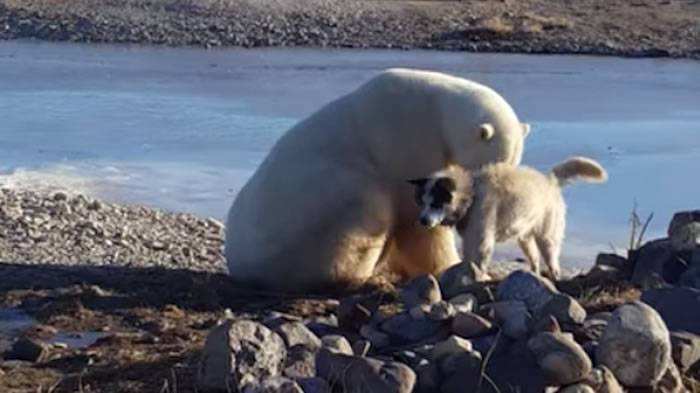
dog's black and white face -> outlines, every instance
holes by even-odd
[[[439,225],[453,225],[461,218],[462,210],[460,205],[458,196],[456,195],[457,187],[455,180],[449,177],[441,176],[409,180],[409,182],[415,186],[415,200],[420,209],[419,221],[421,225],[429,228],[433,228]]]

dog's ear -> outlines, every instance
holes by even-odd
[[[435,184],[436,186],[444,189],[449,192],[453,192],[457,189],[455,180],[449,177],[440,177],[436,182]]]
[[[426,178],[415,178],[417,179],[412,179],[408,180],[408,183],[419,187],[423,187],[428,181],[428,179]]]

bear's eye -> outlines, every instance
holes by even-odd
[[[441,188],[436,188],[432,194],[433,198],[432,200],[431,207],[438,208],[442,206],[446,205],[452,202],[453,196],[451,192],[445,189]]]

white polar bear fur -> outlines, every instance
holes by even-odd
[[[361,283],[369,279],[379,262],[387,262],[392,269],[408,277],[424,273],[436,273],[459,261],[452,233],[448,228],[427,232],[416,224],[417,210],[408,179],[424,176],[453,163],[472,170],[493,162],[520,163],[527,126],[520,123],[511,106],[495,91],[477,83],[440,73],[405,69],[390,69],[373,78],[354,91],[331,102],[293,127],[279,139],[263,162],[238,194],[228,214],[225,251],[230,276],[239,283],[283,291],[301,292],[321,287]]]

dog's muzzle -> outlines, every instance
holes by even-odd
[[[429,210],[422,213],[419,219],[419,223],[423,226],[430,229],[434,228],[440,225],[445,218],[445,214],[441,211],[435,210]]]

